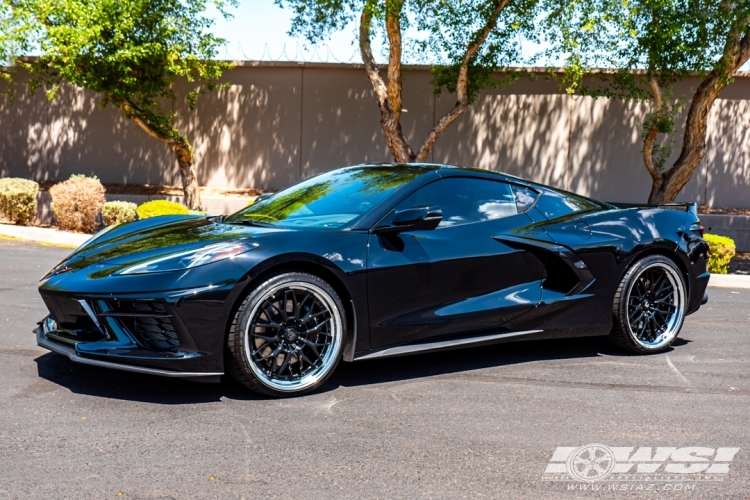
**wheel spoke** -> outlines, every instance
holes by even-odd
[[[263,306],[263,310],[269,320],[269,322],[273,322],[274,324],[278,324],[278,322],[274,322],[273,319],[273,314],[271,314],[268,310],[269,307],[277,311],[278,315],[281,316],[281,313],[274,303],[269,301],[266,301]]]
[[[268,322],[270,323],[254,323],[253,326],[255,327],[259,327],[269,329],[273,329],[277,330],[281,329],[281,326],[276,323],[272,322]]]
[[[263,350],[268,347],[269,347],[270,342],[264,342],[262,345],[252,352],[252,356],[255,356]]]
[[[655,311],[660,313],[667,314],[675,312],[677,308],[674,305],[670,304],[661,304],[655,308]]]
[[[257,333],[252,334],[254,338],[257,338],[262,340],[271,342],[272,341],[276,341],[280,340],[278,336],[278,335],[272,337],[261,335]]]
[[[654,282],[654,286],[652,287],[654,296],[659,296],[663,289],[667,281],[666,275],[662,273],[658,276]]]
[[[631,325],[636,324],[643,318],[644,314],[640,309],[635,309],[630,315],[630,321]]]
[[[280,367],[274,372],[278,375],[281,375],[288,366],[291,358],[292,357],[289,351],[284,351],[284,359]]]
[[[305,334],[316,333],[324,326],[329,323],[331,318],[330,317],[325,319],[319,323],[314,327],[305,331]]]
[[[284,321],[287,322],[289,319],[289,315],[287,309],[288,304],[289,300],[287,298],[288,293],[290,292],[289,290],[285,290],[283,294],[282,307],[281,309]],[[294,295],[293,293],[292,291],[292,295]]]
[[[306,356],[302,350],[298,351],[298,353],[301,360],[303,360],[311,366],[311,367],[315,365],[315,363]]]
[[[298,321],[300,312],[299,308],[299,305],[296,294],[293,290],[291,293],[293,306],[293,319]]]
[[[314,343],[308,339],[304,338],[301,338],[302,342],[314,352],[317,357],[320,357],[320,354],[318,350],[318,344]]]
[[[258,360],[260,361],[264,361],[270,358],[272,356],[275,362],[275,360],[282,348],[282,344],[279,344],[272,352],[265,356],[260,357]]]
[[[300,316],[303,311],[303,309],[309,298],[313,297],[313,294],[309,291],[307,291],[305,295],[299,303],[298,306]],[[301,319],[299,315],[295,318],[301,321]]]

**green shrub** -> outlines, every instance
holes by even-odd
[[[151,200],[153,201],[146,202],[137,207],[137,213],[140,219],[143,219],[151,217],[167,215],[187,215],[189,212],[188,208],[178,203],[165,200]]]
[[[72,175],[68,180],[55,185],[50,190],[52,201],[51,207],[55,217],[57,225],[60,229],[88,233],[95,233],[99,225],[97,218],[105,202],[105,189],[96,177],[86,177],[82,175]]]
[[[735,241],[727,237],[711,234],[705,234],[705,238],[709,245],[709,255],[708,268],[709,272],[717,274],[727,274],[729,269],[729,263],[736,253]]]
[[[36,214],[37,204],[38,184],[34,181],[17,178],[4,178],[0,180],[0,211],[12,222],[22,225],[26,225],[33,219]]]
[[[109,226],[135,220],[137,205],[134,203],[122,201],[112,201],[104,204],[101,211],[103,224]]]

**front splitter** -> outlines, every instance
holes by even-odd
[[[37,340],[37,345],[51,351],[68,357],[71,361],[82,364],[99,367],[144,374],[173,378],[181,378],[204,382],[217,382],[224,372],[180,372],[116,363],[83,357],[77,354],[74,347],[50,340],[46,336],[41,325],[34,330]]]

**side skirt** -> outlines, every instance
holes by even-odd
[[[389,348],[376,352],[353,358],[356,361],[361,360],[404,355],[421,352],[427,352],[448,349],[471,347],[476,344],[497,341],[512,337],[528,335],[543,332],[543,330],[530,330],[528,331],[514,332],[455,339],[449,340],[398,346]]]

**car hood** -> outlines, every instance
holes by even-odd
[[[283,230],[278,229],[220,223],[209,218],[198,216],[164,216],[123,224],[102,232],[77,249],[49,273],[51,275],[63,269],[76,270],[95,265],[103,271],[106,267],[109,274],[130,265],[223,241],[244,240],[256,238],[262,235]]]

